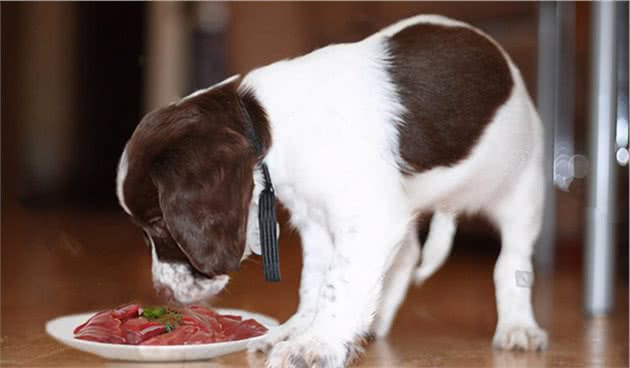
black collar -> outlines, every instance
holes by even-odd
[[[265,280],[271,282],[275,282],[280,281],[280,272],[277,229],[276,225],[277,223],[275,207],[275,197],[274,190],[267,165],[264,161],[262,144],[257,134],[251,117],[244,104],[243,100],[238,96],[238,104],[245,123],[245,133],[258,158],[260,167],[263,173],[264,187],[259,196],[258,207],[258,213],[260,242],[263,261],[263,268]]]

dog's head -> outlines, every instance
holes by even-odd
[[[251,124],[265,151],[270,145],[270,134],[264,111],[251,92],[237,91],[236,81],[229,81],[192,95],[166,107],[151,112],[144,117],[128,142],[120,160],[117,179],[117,195],[124,209],[143,230],[151,249],[153,260],[152,270],[155,286],[167,289],[180,302],[193,302],[217,293],[226,285],[229,273],[238,269],[241,261],[251,252],[247,242],[256,243],[258,239],[248,239],[247,232],[257,220],[250,217],[254,184],[254,170],[260,157],[251,143]]]

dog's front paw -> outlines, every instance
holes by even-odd
[[[249,353],[258,351],[266,353],[270,351],[276,344],[288,339],[298,332],[302,326],[303,317],[299,315],[295,315],[281,325],[271,330],[260,339],[249,343],[248,348]]]
[[[292,337],[295,335],[300,334],[308,325],[309,321],[312,321],[312,316],[306,313],[298,312],[281,325],[271,330],[262,338],[249,344],[248,347],[248,352],[253,352],[258,351],[268,353],[275,345]]]
[[[346,343],[340,342],[336,343],[313,336],[304,335],[290,340],[278,343],[271,351],[266,364],[266,368],[342,368],[350,365],[360,350],[360,348],[353,343]]]
[[[547,333],[542,329],[536,326],[525,326],[514,325],[510,326],[498,326],[493,339],[493,346],[498,349],[507,350],[536,351],[541,351],[547,349],[548,341]]]

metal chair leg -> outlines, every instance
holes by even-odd
[[[616,184],[615,139],[617,82],[616,53],[616,2],[592,2],[591,70],[590,121],[590,141],[589,152],[591,168],[589,177],[585,264],[585,309],[588,314],[594,315],[605,314],[611,311],[614,301],[614,277],[615,227]]]

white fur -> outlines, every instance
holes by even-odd
[[[391,25],[386,27],[372,36],[373,37],[388,36],[392,36],[406,28],[418,24],[433,24],[447,26],[458,26],[472,29],[479,33],[483,33],[466,23],[440,15],[430,14],[424,14],[407,18],[399,21]]]
[[[202,89],[200,89],[184,97],[176,103],[178,104],[189,99],[207,92],[232,82],[240,78],[240,74],[237,74],[229,77],[220,82],[213,85],[209,87]]]
[[[252,195],[252,198],[249,209],[247,226],[246,243],[246,248],[243,256],[243,260],[251,254],[261,255],[262,251],[261,250],[258,214],[258,208],[259,196],[264,187],[262,170],[256,169],[253,175],[254,187]],[[279,231],[277,233],[279,236]]]
[[[401,21],[360,42],[329,46],[295,59],[282,61],[254,70],[244,78],[241,87],[253,90],[268,114],[273,144],[265,158],[279,198],[291,213],[292,224],[301,232],[305,258],[298,313],[284,325],[269,335],[266,341],[251,348],[272,349],[267,363],[269,367],[291,366],[296,360],[310,365],[319,359],[337,367],[344,364],[347,345],[373,328],[378,335],[385,335],[405,294],[418,254],[411,248],[417,241],[412,239],[414,216],[419,212],[435,211],[447,217],[438,217],[431,231],[433,238],[417,277],[422,279],[436,270],[448,255],[456,214],[467,212],[485,212],[500,226],[503,240],[503,249],[495,270],[499,319],[494,342],[497,347],[532,349],[546,346],[546,334],[536,325],[531,308],[530,289],[516,286],[515,271],[531,271],[531,249],[538,232],[542,202],[541,125],[517,69],[506,55],[515,85],[510,97],[500,108],[469,157],[452,167],[439,167],[407,178],[399,172],[398,133],[396,128],[404,111],[386,72],[388,56],[384,38],[408,26],[422,22],[473,28],[460,22],[437,16],[420,16]]]
[[[127,206],[124,199],[123,187],[124,181],[127,175],[128,167],[127,146],[125,146],[118,165],[116,183],[116,192],[119,203],[124,210],[127,214],[131,214],[131,212]]]
[[[261,168],[257,167],[254,171],[253,175],[254,187],[250,204],[248,216],[246,240],[246,248],[242,258],[243,260],[252,254],[261,255],[262,253],[260,241],[258,209],[259,196],[264,187],[264,183],[263,174]],[[276,221],[276,236],[279,237],[280,233],[280,228],[278,223]]]
[[[223,289],[230,279],[227,275],[221,275],[206,279],[197,278],[193,275],[189,266],[184,264],[161,262],[158,258],[152,239],[151,242],[152,266],[152,272],[154,287],[158,289],[166,288],[176,300],[182,303],[192,303],[201,301],[215,295]]]
[[[416,283],[420,284],[431,276],[445,262],[451,248],[452,242],[456,227],[455,219],[452,214],[436,211],[431,221],[430,230],[428,237],[424,245],[422,253],[422,263],[415,272],[414,276]]]
[[[394,320],[396,313],[403,301],[413,274],[412,271],[416,266],[420,257],[420,244],[417,231],[416,222],[412,222],[409,227],[406,239],[400,248],[395,258],[393,263],[389,266],[384,279],[384,289],[375,319],[373,323],[372,330],[377,337],[383,337],[388,334]]]

